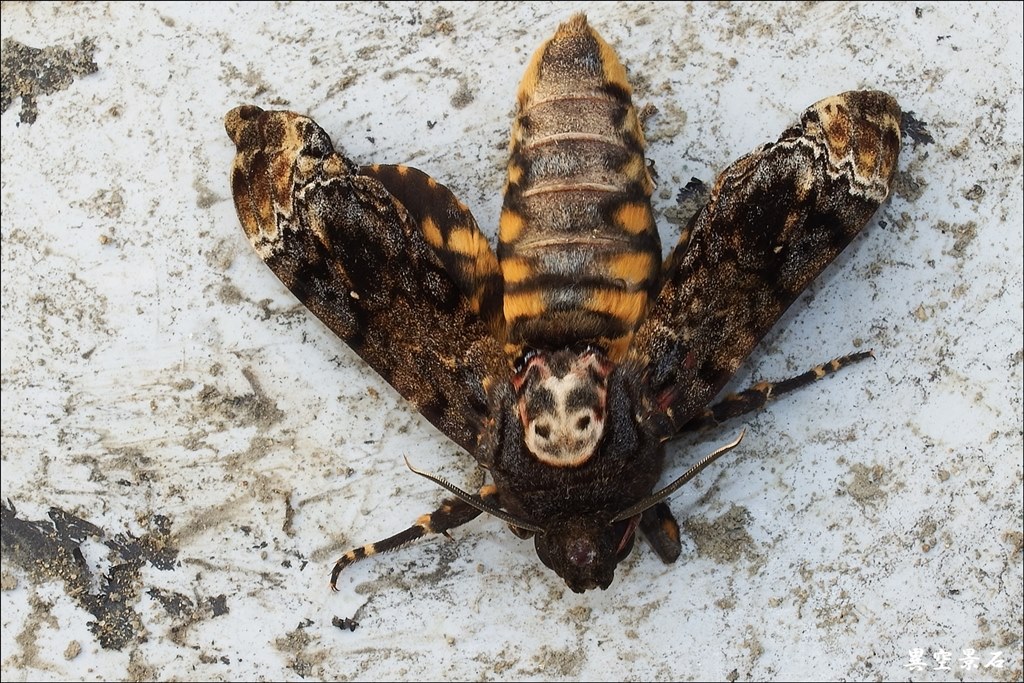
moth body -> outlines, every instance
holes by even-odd
[[[743,360],[813,279],[865,226],[891,191],[900,149],[902,113],[895,99],[879,91],[849,91],[818,101],[774,143],[762,145],[721,172],[707,200],[664,265],[650,204],[652,184],[644,156],[644,138],[624,69],[611,47],[577,14],[536,52],[519,87],[497,254],[480,231],[468,207],[432,177],[408,166],[357,165],[335,150],[328,134],[307,116],[246,105],[227,113],[225,128],[238,149],[230,181],[240,223],[257,253],[302,302],[440,430],[473,456],[491,481],[474,494],[417,470],[455,495],[402,532],[344,553],[331,573],[331,586],[350,563],[465,524],[484,512],[505,521],[519,537],[533,536],[538,557],[576,592],[608,587],[639,532],[665,562],[675,562],[681,553],[680,531],[665,499],[740,440],[705,457],[659,491],[668,440],[761,408],[768,401],[872,355],[856,352],[779,383],[762,382],[710,405]]]

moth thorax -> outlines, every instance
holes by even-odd
[[[599,350],[589,348],[581,352],[566,350],[550,353],[537,353],[527,356],[513,380],[517,393],[517,408],[524,432],[524,443],[534,457],[547,464],[562,467],[578,466],[586,462],[596,450],[604,432],[607,394],[607,378],[612,365]]]

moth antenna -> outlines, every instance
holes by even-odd
[[[538,526],[520,519],[486,503],[479,498],[461,489],[444,479],[432,474],[419,470],[412,466],[407,457],[403,456],[407,466],[412,472],[425,478],[446,489],[460,500],[474,508],[497,518],[509,524],[524,530],[539,534],[544,534],[544,529]]]
[[[615,517],[610,523],[613,523],[629,519],[643,512],[664,500],[696,476],[704,469],[720,457],[734,448],[741,442],[745,435],[744,429],[733,441],[721,447],[703,458],[670,484],[640,501]]]

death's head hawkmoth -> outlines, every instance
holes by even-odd
[[[739,439],[706,457],[676,481],[655,492],[663,470],[667,440],[762,407],[766,401],[870,355],[862,352],[843,357],[782,382],[760,384],[708,406],[756,344],[801,292],[868,222],[890,191],[900,147],[901,112],[893,97],[878,91],[850,91],[814,103],[775,143],[763,145],[726,168],[664,262],[650,200],[653,184],[644,155],[644,136],[624,68],[612,48],[577,14],[537,50],[519,86],[497,250],[492,249],[467,207],[427,174],[406,166],[357,165],[336,151],[329,137],[313,120],[295,113],[241,106],[226,114],[226,130],[238,149],[230,179],[240,223],[258,253],[294,295],[445,434],[474,457],[493,482],[473,495],[429,474],[455,496],[396,536],[348,551],[333,568],[332,588],[343,568],[360,559],[466,523],[484,512],[500,517],[519,537],[534,537],[539,558],[577,592],[610,586],[617,565],[631,551],[638,529],[667,563],[680,556],[679,529],[664,499]]]

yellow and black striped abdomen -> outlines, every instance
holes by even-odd
[[[644,139],[624,69],[611,47],[589,26],[582,14],[561,25],[553,38],[538,49],[519,87],[517,112],[511,135],[509,170],[500,227],[498,255],[504,281],[504,311],[510,352],[518,348],[556,349],[586,343],[601,346],[612,361],[621,359],[656,290],[662,252],[649,201],[653,185],[644,158]]]

